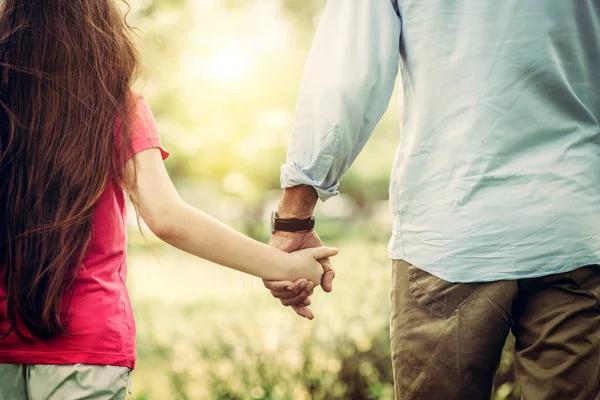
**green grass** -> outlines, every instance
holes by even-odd
[[[318,289],[312,299],[316,320],[308,321],[298,317],[290,309],[282,307],[264,288],[260,280],[197,259],[166,247],[155,248],[156,257],[142,247],[135,247],[131,250],[129,284],[133,299],[138,329],[138,360],[133,383],[134,399],[270,399],[274,400],[331,399],[393,399],[393,391],[388,331],[390,263],[387,258],[385,244],[348,243],[327,243],[340,247],[341,253],[333,262],[337,272],[333,293],[327,295]],[[510,399],[517,391],[506,378],[513,369],[508,351],[501,367],[503,386],[499,387],[494,399]]]

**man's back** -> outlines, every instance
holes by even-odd
[[[400,63],[404,92],[403,126],[390,189],[394,225],[389,254],[392,259],[403,259],[443,279],[454,282],[486,281],[539,277],[573,270],[580,266],[600,262],[600,34],[600,0],[452,0],[396,0],[371,0],[329,0],[308,59],[287,161],[282,168],[282,186],[286,188],[302,184],[312,186],[323,200],[337,193],[339,182],[363,147],[388,105]]]
[[[402,72],[405,102],[403,131],[392,177],[392,205],[395,215],[394,235],[390,247],[391,258],[406,260],[449,281],[474,281],[524,278],[558,273],[600,261],[600,21],[600,1],[578,1],[547,0],[515,1],[493,1],[399,0],[399,9],[402,22]]]
[[[288,218],[304,218],[312,214],[317,195],[324,200],[337,193],[339,182],[367,141],[388,104],[400,62],[404,93],[403,129],[392,175],[390,199],[394,216],[394,231],[390,246],[392,278],[390,332],[396,399],[490,399],[496,369],[509,331],[515,336],[515,368],[524,399],[600,399],[600,312],[600,0],[329,0],[309,55],[287,162],[282,168],[282,185],[286,190],[280,206]],[[278,234],[276,245],[288,250],[306,247],[305,236],[315,232]]]

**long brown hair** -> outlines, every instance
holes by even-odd
[[[97,204],[110,178],[123,188],[124,174],[123,163],[130,144],[128,111],[133,103],[130,88],[138,70],[139,57],[131,38],[131,30],[114,0],[1,0],[0,6],[0,265],[3,269],[2,278],[6,292],[7,315],[10,329],[5,335],[15,329],[19,318],[29,332],[39,339],[48,339],[64,333],[67,327],[66,316],[76,277],[92,236],[92,218]],[[121,135],[115,135],[116,120],[121,120]]]

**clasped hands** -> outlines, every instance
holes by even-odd
[[[309,307],[311,303],[310,296],[313,294],[316,284],[306,279],[300,278],[293,282],[289,281],[263,281],[266,288],[269,289],[274,297],[279,299],[284,306],[290,306],[298,315],[311,320],[315,317]],[[278,231],[273,234],[270,240],[269,244],[274,247],[287,252],[291,252],[308,248],[322,247],[323,243],[316,232],[313,230],[302,232],[288,232]],[[332,284],[335,274],[329,258],[319,260],[323,268],[324,272],[320,284],[325,292],[332,292]]]

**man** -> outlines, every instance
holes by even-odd
[[[391,337],[396,399],[489,399],[503,344],[511,329],[516,338],[515,359],[517,376],[526,399],[600,399],[600,263],[600,0],[398,0],[328,0],[307,63],[287,161],[280,174],[285,191],[276,218],[272,245],[288,251],[322,244],[310,221],[316,201],[336,195],[340,178],[348,170],[387,107],[400,63],[404,97],[402,135],[391,175],[390,200],[395,224],[388,254],[393,261],[391,304]],[[306,306],[313,286],[292,286],[290,282],[264,282],[274,295],[305,317],[313,318]],[[334,273],[327,262],[322,287],[330,292]]]

